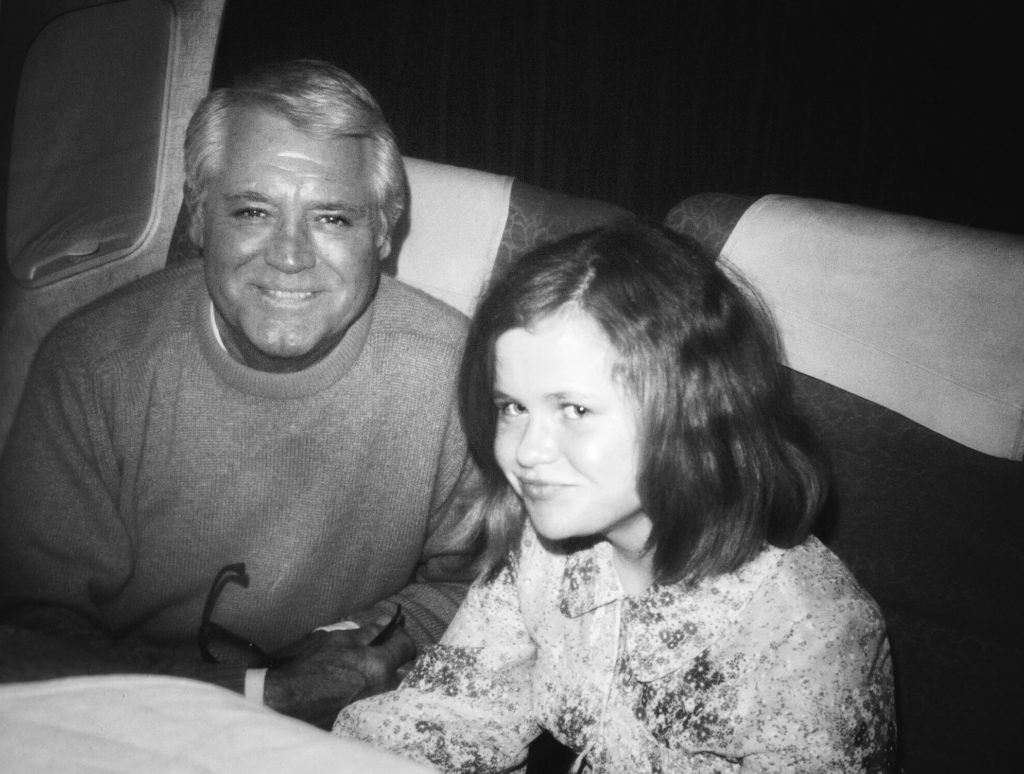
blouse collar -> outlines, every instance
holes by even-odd
[[[721,639],[735,623],[765,581],[772,577],[783,558],[783,550],[768,547],[736,572],[705,579],[695,586],[679,583],[656,585],[639,595],[629,596],[625,594],[612,562],[612,547],[604,541],[567,555],[561,586],[560,610],[564,616],[575,618],[606,605],[622,602],[624,654],[637,678],[642,681],[658,679],[685,666],[692,666],[697,658]]]

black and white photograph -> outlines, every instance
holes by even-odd
[[[1013,770],[1024,706],[1024,131],[1020,24],[1008,8],[867,0],[643,0],[622,4],[575,0],[0,0],[0,771],[381,774],[966,773]]]

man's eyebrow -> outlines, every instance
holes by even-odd
[[[314,210],[347,212],[359,216],[365,215],[369,210],[368,205],[358,205],[347,202],[331,201],[314,201],[309,204],[308,208]]]
[[[253,202],[268,203],[270,199],[259,192],[250,190],[247,190],[234,193],[226,193],[222,194],[222,200],[229,204],[232,203],[247,201]]]
[[[358,205],[342,201],[314,201],[309,203],[308,209],[332,212],[345,212],[357,217],[365,216],[369,211],[369,205]],[[247,202],[251,202],[268,204],[273,203],[269,197],[257,191],[246,190],[233,193],[226,193],[222,195],[223,201],[230,205]]]

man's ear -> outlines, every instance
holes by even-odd
[[[193,209],[190,209],[189,216],[188,233],[191,240],[200,250],[203,248],[203,234],[204,230],[203,207],[201,205]]]
[[[380,261],[384,261],[390,256],[392,244],[390,234],[385,234],[374,237],[378,246],[378,258]]]

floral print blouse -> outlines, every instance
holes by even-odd
[[[527,524],[520,556],[491,583],[474,585],[440,643],[423,653],[399,689],[358,702],[341,711],[333,730],[454,772],[498,772],[524,763],[527,746],[543,727],[579,754],[581,770],[614,774],[642,772],[871,772],[891,770],[895,739],[891,662],[882,614],[838,559],[813,537],[789,551],[770,547],[736,573],[707,580],[692,588],[681,584],[655,586],[638,596],[627,596],[621,588],[607,542],[565,555],[546,548]]]

